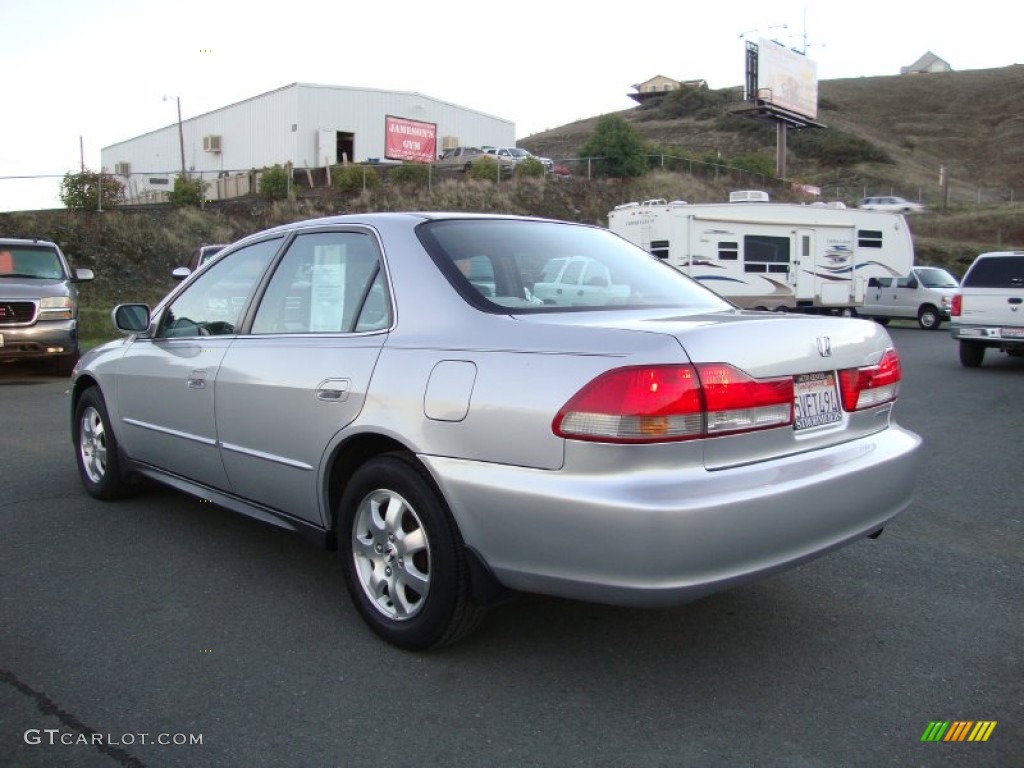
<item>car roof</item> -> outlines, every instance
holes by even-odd
[[[4,238],[0,238],[0,245],[13,245],[17,246],[32,245],[52,246],[56,248],[58,247],[55,242],[41,239]]]

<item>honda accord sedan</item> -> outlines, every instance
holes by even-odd
[[[372,213],[303,221],[255,234],[224,249],[216,261],[185,279],[159,305],[121,304],[112,313],[123,338],[87,352],[74,372],[70,393],[71,437],[84,488],[97,499],[114,499],[137,490],[144,477],[337,548],[350,598],[370,628],[396,646],[417,651],[450,643],[475,628],[487,608],[520,591],[633,607],[677,604],[791,567],[878,532],[911,503],[919,438],[892,420],[901,378],[900,358],[884,328],[868,320],[743,311],[618,236],[596,226],[520,217],[447,213]],[[588,269],[601,279],[600,291],[583,280],[549,280],[569,269]]]

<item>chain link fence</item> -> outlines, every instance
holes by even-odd
[[[896,196],[921,203],[929,208],[985,206],[1018,202],[1022,193],[1011,187],[979,187],[950,178],[948,194],[940,186],[902,187],[837,182],[818,185],[799,184],[725,163],[672,155],[647,155],[648,169],[707,179],[741,189],[782,190],[798,192],[809,198],[841,202],[854,206],[863,198],[871,196]],[[366,189],[388,183],[390,171],[398,165],[390,163],[364,163],[328,168],[288,168],[289,194],[303,195],[316,193],[333,186],[340,168],[345,168],[346,183]],[[22,176],[0,176],[0,210],[26,210],[26,201],[41,201],[31,209],[62,208],[59,196],[63,175],[41,174]],[[204,202],[242,200],[257,196],[262,169],[236,169],[232,170],[190,172],[190,178],[201,180],[205,186]],[[161,170],[108,175],[121,181],[125,190],[125,205],[142,205],[167,202],[178,171]],[[546,175],[552,178],[598,179],[605,176],[606,159],[598,157],[553,158],[553,170]],[[449,180],[466,178],[462,172],[439,172],[428,164],[419,182],[428,187]],[[496,163],[495,183],[510,184],[515,179],[502,174]],[[102,202],[97,199],[97,208],[102,210]]]

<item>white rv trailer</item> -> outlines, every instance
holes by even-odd
[[[874,277],[899,277],[909,274],[914,265],[913,238],[902,214],[853,209],[834,203],[805,205],[768,202],[768,194],[758,191],[732,192],[729,203],[695,204],[657,200],[619,205],[609,215],[609,229],[694,278],[717,293],[744,308],[813,312],[854,313],[863,304],[868,280]]]

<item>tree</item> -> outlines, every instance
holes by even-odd
[[[258,186],[258,191],[261,198],[270,201],[287,199],[289,188],[288,170],[276,163],[273,167],[264,169],[260,175]]]
[[[173,190],[168,195],[169,201],[176,207],[201,206],[207,185],[199,178],[192,179],[180,174],[175,177]]]
[[[67,209],[80,210],[112,209],[124,201],[124,185],[115,177],[85,170],[79,173],[73,174],[69,172],[65,174],[61,183],[60,199]]]
[[[582,159],[595,158],[599,160],[594,166],[600,175],[615,177],[637,177],[645,174],[648,170],[647,151],[644,141],[632,126],[623,118],[617,115],[604,115],[599,119],[594,133],[581,149],[578,156]]]

